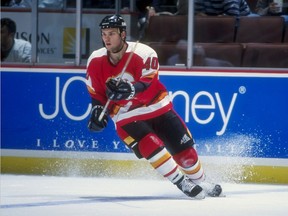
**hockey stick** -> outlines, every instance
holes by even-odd
[[[117,81],[116,86],[118,86],[124,74],[127,67],[130,62],[135,51],[139,41],[138,39],[135,44],[129,55],[127,60],[119,76],[119,80]],[[101,121],[111,101],[112,100],[108,99],[102,111],[99,116],[98,121]]]

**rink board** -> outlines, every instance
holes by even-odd
[[[159,77],[168,89],[176,110],[186,123],[194,136],[197,150],[207,166],[213,166],[219,162],[218,158],[234,165],[232,161],[242,160],[241,166],[245,172],[253,172],[258,174],[253,177],[247,177],[243,180],[259,181],[282,182],[288,183],[288,132],[288,96],[288,72],[278,73],[235,73],[208,71],[191,72],[183,71],[172,72],[162,70]],[[91,106],[90,99],[85,86],[85,71],[81,69],[65,69],[1,68],[1,147],[2,171],[6,172],[49,173],[57,174],[57,167],[73,166],[76,159],[80,169],[89,170],[88,173],[94,173],[93,170],[101,169],[103,163],[119,164],[123,167],[134,169],[133,164],[138,163],[133,154],[121,143],[116,135],[112,121],[109,121],[108,127],[101,133],[90,133],[87,129],[87,123]],[[95,163],[100,165],[90,167]],[[215,156],[216,160],[209,160]]]
[[[164,178],[156,173],[145,159],[138,160],[129,158],[130,159],[111,159],[113,157],[121,155],[124,153],[111,153],[110,159],[101,159],[94,157],[71,157],[67,156],[57,157],[43,157],[37,156],[33,157],[29,156],[1,156],[1,165],[1,173],[10,173],[38,175],[67,176],[103,177],[137,178],[162,179]],[[245,158],[218,157],[214,158],[211,156],[200,156],[201,163],[207,175],[215,181],[222,182],[234,182],[239,183],[246,182],[265,183],[288,184],[288,171],[287,160],[281,159],[283,163],[276,163],[272,160],[266,159],[258,161],[257,159]],[[267,165],[268,160],[271,165]],[[266,165],[258,165],[262,163]],[[25,155],[24,151],[21,152]]]

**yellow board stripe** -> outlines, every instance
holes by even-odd
[[[139,177],[144,177],[148,175],[155,178],[161,178],[155,175],[155,171],[150,165],[147,161],[137,160],[138,161],[128,160],[103,160],[91,159],[51,158],[47,158],[13,157],[5,157],[1,156],[1,173],[12,174],[26,174],[41,175],[64,176],[79,176],[88,177],[92,176],[109,177],[123,177],[127,178],[132,176],[136,178]]]
[[[73,175],[86,176],[129,177],[138,177],[142,178],[148,175],[152,178],[163,179],[150,165],[146,160],[111,160],[68,158],[47,158],[25,157],[1,156],[1,173],[18,174],[48,175],[65,176]],[[235,176],[228,179],[239,182],[238,179],[242,182],[265,183],[288,184],[288,166],[275,166],[243,165],[241,168],[242,172],[236,172]],[[214,164],[204,164],[204,169],[208,170],[212,168],[215,170]]]
[[[284,167],[266,166],[245,166],[243,169],[243,175],[246,176],[245,182],[268,183],[287,184],[288,184],[288,167]],[[252,175],[249,173],[253,173]]]

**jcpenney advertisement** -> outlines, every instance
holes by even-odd
[[[168,89],[176,110],[187,124],[194,137],[199,154],[206,156],[238,156],[278,158],[288,158],[288,74],[246,74],[201,72],[169,72],[161,71],[160,78]],[[17,69],[2,69],[1,76],[1,149],[30,150],[73,151],[96,152],[130,152],[118,138],[115,132],[112,120],[110,120],[107,128],[102,133],[92,133],[88,131],[87,124],[91,107],[90,98],[87,92],[85,82],[85,70],[76,71],[48,69],[29,69],[25,71]]]

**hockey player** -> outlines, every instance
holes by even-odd
[[[148,46],[141,43],[129,42],[126,41],[126,23],[120,15],[111,15],[104,18],[100,24],[102,39],[104,47],[93,52],[89,58],[87,64],[87,85],[92,101],[92,105],[91,116],[87,127],[92,131],[100,132],[107,126],[108,116],[110,116],[114,122],[118,136],[138,157],[147,159],[155,170],[168,179],[189,197],[199,199],[203,199],[206,195],[211,196],[219,196],[222,191],[221,186],[205,182],[205,175],[196,151],[193,147],[194,143],[192,136],[185,124],[175,111],[169,98],[167,90],[159,80],[159,66],[156,52]],[[108,110],[104,109],[107,104]],[[122,73],[123,68],[126,70]]]

